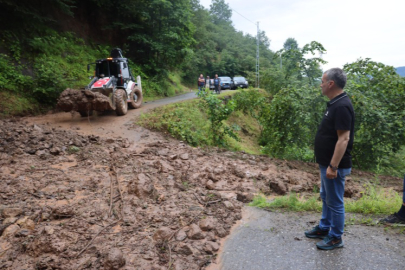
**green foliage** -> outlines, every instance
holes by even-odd
[[[122,42],[128,44],[131,49],[126,54],[130,57],[135,57],[137,64],[141,65],[145,71],[151,75],[161,75],[176,68],[182,63],[184,58],[190,53],[190,47],[194,42],[192,37],[195,27],[191,22],[191,18],[192,14],[190,0],[114,0],[112,1],[103,1],[97,10],[99,14],[108,17],[105,27],[112,29],[121,29],[120,34],[124,37]],[[99,1],[91,0],[89,1],[99,3]]]
[[[210,12],[212,16],[214,24],[225,23],[231,23],[232,11],[227,3],[226,4],[224,0],[212,0],[212,2],[210,6]]]
[[[54,104],[61,91],[68,87],[76,88],[82,87],[88,83],[89,74],[86,69],[86,64],[92,62],[98,58],[103,58],[110,55],[106,47],[100,47],[96,49],[84,45],[84,41],[78,38],[72,33],[59,34],[53,31],[48,31],[46,36],[38,37],[26,37],[20,40],[14,35],[9,32],[3,33],[3,46],[10,48],[10,56],[4,54],[0,56],[0,65],[3,71],[0,76],[0,88],[2,88],[17,92],[27,96],[33,97],[44,104]],[[23,73],[31,73],[32,76],[23,75]]]
[[[283,89],[273,96],[272,102],[270,104],[263,122],[264,129],[259,143],[263,146],[263,152],[267,154],[275,157],[291,159],[297,159],[306,161],[310,161],[313,157],[313,152],[309,149],[312,147],[317,125],[320,118],[319,109],[324,106],[324,100],[320,95],[319,90],[311,87],[304,87],[299,89],[293,88],[287,88]]]
[[[140,124],[150,128],[168,132],[173,136],[194,146],[205,145],[210,145],[211,143],[209,133],[209,124],[204,113],[197,109],[198,107],[199,99],[191,101],[168,105],[158,108],[147,114],[142,114]]]
[[[247,77],[249,73],[255,71],[256,57],[256,37],[239,32],[230,24],[231,11],[230,7],[223,0],[213,1],[210,10],[205,9],[196,1],[194,1],[192,22],[195,26],[195,31],[193,35],[195,43],[191,48],[192,50],[185,60],[182,66],[184,73],[183,79],[192,86],[196,86],[198,74],[202,73],[213,78],[216,73],[220,76],[228,76],[232,77],[236,75]],[[264,68],[270,67],[270,60],[274,54],[269,48],[270,42],[263,31],[259,34],[261,58],[260,66]]]
[[[369,59],[360,59],[354,63],[345,65],[344,69],[348,74],[348,82],[345,89],[350,95],[356,115],[355,130],[355,141],[354,154],[362,168],[374,168],[378,162],[384,167],[390,166],[390,160],[387,158],[398,151],[405,143],[405,110],[402,108],[405,103],[405,79],[398,75],[393,67],[372,61]]]
[[[236,140],[240,139],[235,132],[231,127],[224,125],[224,120],[228,119],[231,113],[235,110],[236,104],[233,100],[221,100],[214,93],[201,92],[200,96],[203,102],[199,105],[204,109],[208,115],[208,118],[211,124],[211,134],[214,145],[221,146],[226,146],[226,142],[225,137],[228,136]]]
[[[399,207],[402,203],[402,199],[400,195],[392,189],[388,190],[383,189],[373,185],[367,185],[365,190],[362,194],[361,198],[357,200],[347,200],[345,204],[345,208],[347,212],[359,213],[372,214],[392,214],[393,210]]]
[[[262,132],[266,124],[270,108],[271,97],[265,93],[257,90],[250,89],[248,90],[241,90],[232,97],[235,102],[236,106],[235,110],[239,110],[246,114],[250,115],[254,119],[256,120],[260,127],[261,134],[257,134],[260,136],[262,135]]]
[[[257,195],[254,199],[249,205],[261,208],[266,208],[273,209],[282,208],[291,211],[315,211],[320,212],[322,209],[322,204],[318,200],[316,196],[312,196],[307,199],[302,199],[298,197],[296,193],[292,193],[288,195],[275,198],[273,201],[268,202],[266,198],[262,195]]]
[[[369,214],[391,214],[394,209],[398,208],[398,206],[402,204],[402,198],[398,193],[392,190],[386,190],[372,185],[368,185],[363,193],[361,198],[357,200],[345,199],[345,211],[347,212]],[[313,211],[320,212],[322,209],[322,203],[319,199],[319,195],[315,195],[304,198],[300,198],[294,193],[290,193],[289,195],[277,197],[273,200],[269,202],[264,195],[257,195],[252,202],[248,205],[263,208],[276,209],[280,208],[292,211]]]
[[[277,94],[281,89],[288,87],[288,85],[292,83],[291,82],[287,80],[285,80],[285,75],[281,69],[274,67],[270,67],[270,68],[262,70],[261,70],[260,74],[261,78],[260,82],[260,86],[264,89],[269,93],[273,95]]]
[[[212,97],[206,96],[207,100],[202,99],[186,101],[176,104],[167,105],[142,115],[138,123],[146,127],[159,130],[169,134],[194,146],[221,146],[231,150],[243,150],[250,153],[260,154],[256,139],[259,129],[253,118],[248,115],[244,115],[241,111],[235,111],[232,113],[234,102],[226,101],[230,97],[221,95]],[[222,116],[214,115],[210,118],[211,113],[223,115]],[[246,140],[243,142],[239,139],[241,136]],[[211,118],[214,123],[213,125],[210,119]],[[211,106],[211,111],[208,107]]]
[[[14,92],[18,92],[20,90],[29,88],[32,84],[32,79],[30,76],[26,76],[21,74],[21,66],[14,65],[13,61],[8,55],[4,54],[0,54],[0,89],[7,89]]]
[[[67,150],[68,153],[70,154],[74,154],[79,152],[80,150],[80,148],[75,146],[70,146]]]
[[[0,91],[0,116],[3,117],[17,116],[21,116],[32,113],[37,113],[41,111],[41,107],[39,103],[35,99],[27,97],[13,91],[6,91],[2,90],[4,91]]]
[[[73,0],[21,0],[17,1],[9,0],[0,0],[0,8],[2,12],[2,16],[0,16],[0,29],[9,30],[11,29],[15,31],[28,30],[35,30],[39,27],[43,27],[45,24],[54,23],[59,19],[57,15],[64,14],[69,16],[73,16],[72,7]]]

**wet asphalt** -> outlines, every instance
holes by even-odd
[[[347,225],[343,239],[346,246],[330,251],[318,250],[315,245],[318,240],[305,238],[304,231],[316,225],[321,214],[311,213],[284,213],[270,212],[251,207],[246,207],[242,221],[233,231],[226,241],[219,259],[220,265],[214,269],[229,270],[247,270],[290,269],[310,270],[319,269],[325,270],[352,269],[377,270],[386,269],[405,270],[405,235],[399,233],[398,229],[392,230],[381,226]],[[350,217],[348,213],[346,220]]]

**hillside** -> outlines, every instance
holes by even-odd
[[[405,77],[405,66],[401,67],[397,67],[396,70],[396,71],[400,76]]]
[[[254,73],[255,67],[256,38],[239,32],[232,26],[230,7],[222,0],[214,0],[218,3],[214,9],[208,10],[201,6],[198,1],[185,0],[155,1],[129,0],[124,2],[117,0],[110,1],[80,0],[23,0],[18,2],[0,1],[0,85],[0,99],[12,101],[0,103],[0,116],[20,115],[45,111],[53,106],[58,95],[67,87],[81,87],[86,84],[91,73],[86,71],[86,65],[99,58],[106,58],[112,48],[119,47],[130,60],[130,65],[135,74],[142,76],[146,97],[156,97],[172,96],[181,90],[181,83],[195,88],[195,81],[199,73],[212,76],[216,73],[232,76],[236,74],[247,77]],[[263,31],[261,39],[261,55],[263,59],[262,67],[269,67],[273,54],[269,49],[269,41]]]

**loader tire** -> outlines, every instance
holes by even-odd
[[[128,105],[127,101],[126,92],[122,89],[117,89],[114,94],[114,99],[116,107],[116,114],[119,116],[125,115],[127,113],[128,109]]]
[[[79,113],[81,116],[82,117],[88,117],[93,115],[93,110],[90,110],[86,111],[79,111]]]
[[[139,87],[135,87],[131,93],[130,96],[130,102],[128,102],[128,104],[129,108],[134,109],[140,108],[142,104],[143,98],[142,92]]]

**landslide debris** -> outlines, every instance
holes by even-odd
[[[87,112],[92,110],[101,111],[110,110],[114,110],[111,101],[109,97],[98,92],[93,92],[89,90],[80,90],[72,89],[68,88],[62,92],[58,100],[57,105],[60,109],[66,112],[75,111]]]
[[[226,152],[206,152],[177,141],[161,140],[132,149],[127,139],[119,138],[103,138],[96,136],[83,136],[74,131],[59,130],[45,125],[30,125],[25,121],[9,120],[0,122],[0,263],[1,269],[169,269],[201,269],[215,259],[222,238],[228,235],[232,226],[241,218],[241,208],[243,204],[252,200],[253,194],[259,192],[284,194],[289,191],[303,192],[312,190],[319,182],[315,165],[305,165],[309,168],[305,173],[292,163],[242,153]]]

